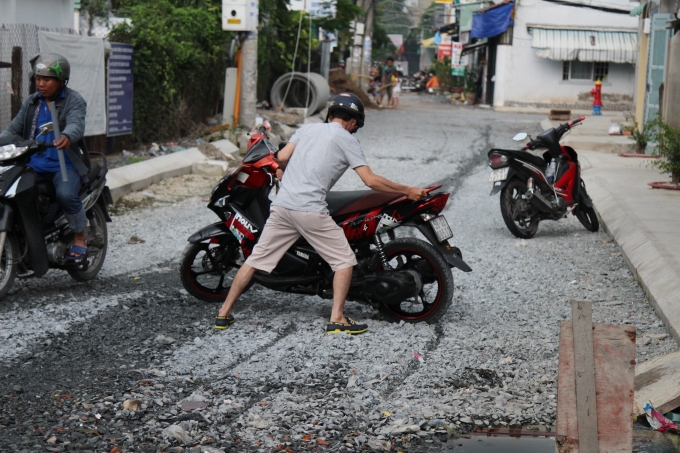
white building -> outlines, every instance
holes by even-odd
[[[74,16],[75,7],[79,7],[80,1],[70,0],[0,0],[0,23],[9,24],[31,24],[41,27],[53,29],[62,28],[74,28],[75,21]]]
[[[627,13],[639,4],[625,0],[562,0],[558,2],[542,0],[522,0],[521,4],[515,4],[514,26],[504,34],[505,39],[489,38],[486,101],[496,107],[512,106],[559,107],[586,107],[592,104],[591,90],[596,79],[602,79],[604,109],[631,110],[635,85],[635,67],[637,36],[637,19]]]

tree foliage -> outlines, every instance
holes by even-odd
[[[148,2],[129,3],[131,24],[124,23],[114,28],[109,38],[114,42],[128,42],[134,46],[134,75],[135,79],[134,118],[135,139],[146,142],[171,138],[187,134],[194,126],[216,111],[216,100],[221,98],[220,90],[226,65],[224,55],[226,46],[233,34],[225,33],[221,28],[221,5],[208,1],[204,7],[178,6],[169,0],[156,0]]]
[[[664,158],[652,161],[652,165],[658,168],[664,173],[671,174],[672,183],[676,184],[680,183],[680,130],[673,127],[661,119],[660,115],[649,125],[650,133],[650,142],[655,142],[655,152]]]

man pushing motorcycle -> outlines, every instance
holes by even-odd
[[[369,330],[367,325],[357,323],[343,314],[345,301],[350,286],[353,268],[358,262],[342,230],[329,215],[326,199],[327,193],[348,168],[354,169],[365,184],[376,191],[405,195],[410,200],[418,200],[428,195],[425,190],[396,183],[373,173],[367,163],[359,142],[353,135],[364,125],[364,106],[358,97],[350,93],[342,93],[332,98],[325,123],[302,126],[291,138],[289,142],[278,154],[278,161],[285,170],[281,189],[272,204],[271,210],[260,239],[250,255],[235,276],[226,299],[218,314],[215,323],[215,329],[227,329],[234,321],[232,314],[233,305],[248,285],[257,270],[268,273],[274,269],[287,250],[302,236],[334,270],[333,289],[333,302],[330,320],[327,325],[326,334],[360,334]]]
[[[7,128],[0,134],[0,138],[8,136],[19,136],[27,140],[34,140],[41,126],[53,121],[47,102],[55,102],[61,134],[59,141],[55,141],[54,131],[41,135],[41,140],[54,145],[43,152],[32,155],[29,165],[34,169],[40,179],[52,181],[56,191],[56,195],[71,229],[74,233],[74,241],[66,259],[77,262],[82,261],[87,255],[86,232],[88,221],[79,194],[83,182],[80,177],[87,177],[87,170],[81,156],[81,150],[78,144],[84,136],[85,128],[86,102],[79,93],[67,87],[70,74],[70,63],[60,54],[43,53],[31,59],[32,70],[38,92],[29,96],[23,104],[18,114]],[[62,179],[57,149],[66,150],[65,163],[67,174],[67,182]]]

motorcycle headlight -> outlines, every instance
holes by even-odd
[[[0,160],[6,160],[14,158],[18,156],[27,151],[28,147],[17,147],[16,145],[10,144],[11,145],[0,146]]]

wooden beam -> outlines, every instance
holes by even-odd
[[[668,412],[680,406],[680,351],[676,351],[669,354],[653,358],[635,367],[635,403],[634,412],[639,415],[644,413],[643,406],[649,401],[656,410],[662,413]]]
[[[14,118],[19,112],[23,101],[22,96],[23,75],[22,60],[22,48],[17,46],[12,48],[12,67],[11,82],[13,93],[11,97],[11,117]]]
[[[581,301],[572,301],[572,318],[574,337],[574,353],[575,383],[578,425],[579,453],[599,453],[597,408],[596,399],[595,365],[593,343],[592,309],[591,302]]]
[[[0,60],[0,68],[10,68],[12,67],[12,63],[5,62],[1,62]]]

